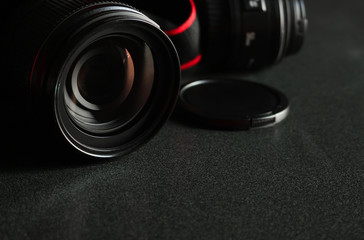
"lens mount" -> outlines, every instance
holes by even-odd
[[[134,9],[114,2],[104,2],[85,6],[64,20],[49,36],[39,52],[33,68],[37,70],[32,75],[32,86],[42,85],[49,100],[53,102],[52,108],[58,128],[67,141],[78,150],[88,155],[105,158],[123,155],[133,150],[147,141],[157,132],[168,118],[174,107],[179,90],[180,68],[177,52],[169,39],[153,21]],[[47,73],[41,72],[44,64],[47,65]]]

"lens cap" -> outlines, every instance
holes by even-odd
[[[204,80],[199,80],[188,83],[182,86],[179,98],[179,108],[184,114],[193,120],[197,121],[207,127],[229,130],[247,130],[251,128],[272,126],[287,118],[289,111],[289,105],[287,97],[279,91],[264,85],[247,81],[235,79],[208,79]]]

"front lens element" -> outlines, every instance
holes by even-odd
[[[104,49],[100,48],[90,52],[83,57],[76,66],[72,80],[76,91],[78,90],[84,100],[96,105],[104,105],[114,101],[122,96],[127,96],[130,91],[133,84],[134,76],[134,66],[132,58],[127,49],[108,48]],[[110,50],[115,50],[111,52]]]
[[[96,41],[86,48],[75,60],[69,72],[64,93],[65,102],[69,116],[76,125],[84,131],[96,134],[103,134],[112,132],[117,130],[130,121],[138,114],[146,103],[152,90],[154,78],[154,61],[150,48],[145,43],[138,39],[127,36],[110,36]]]

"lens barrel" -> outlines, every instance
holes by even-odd
[[[259,69],[270,66],[281,61],[286,56],[295,53],[301,49],[305,36],[307,28],[307,21],[304,2],[303,0],[234,0],[230,1],[218,0],[202,0],[196,2],[198,11],[202,25],[202,47],[205,65],[211,68],[223,70],[225,69],[241,71]]]
[[[28,100],[32,112],[40,125],[45,121],[52,121],[60,136],[68,141],[73,147],[90,156],[106,158],[124,155],[147,141],[161,128],[172,112],[179,92],[180,68],[178,56],[173,44],[156,23],[132,7],[115,1],[59,0],[47,0],[33,6],[20,23],[14,34],[14,43],[9,47],[15,51],[10,53],[14,62],[21,58],[20,71],[28,73],[24,78],[28,89]],[[29,39],[24,42],[24,37]]]

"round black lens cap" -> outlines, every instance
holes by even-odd
[[[264,85],[252,82],[235,79],[207,79],[205,80],[197,80],[182,86],[179,98],[179,109],[186,115],[208,127],[230,130],[246,130],[250,128],[272,126],[283,120],[288,116],[289,110],[288,98],[279,91]]]

